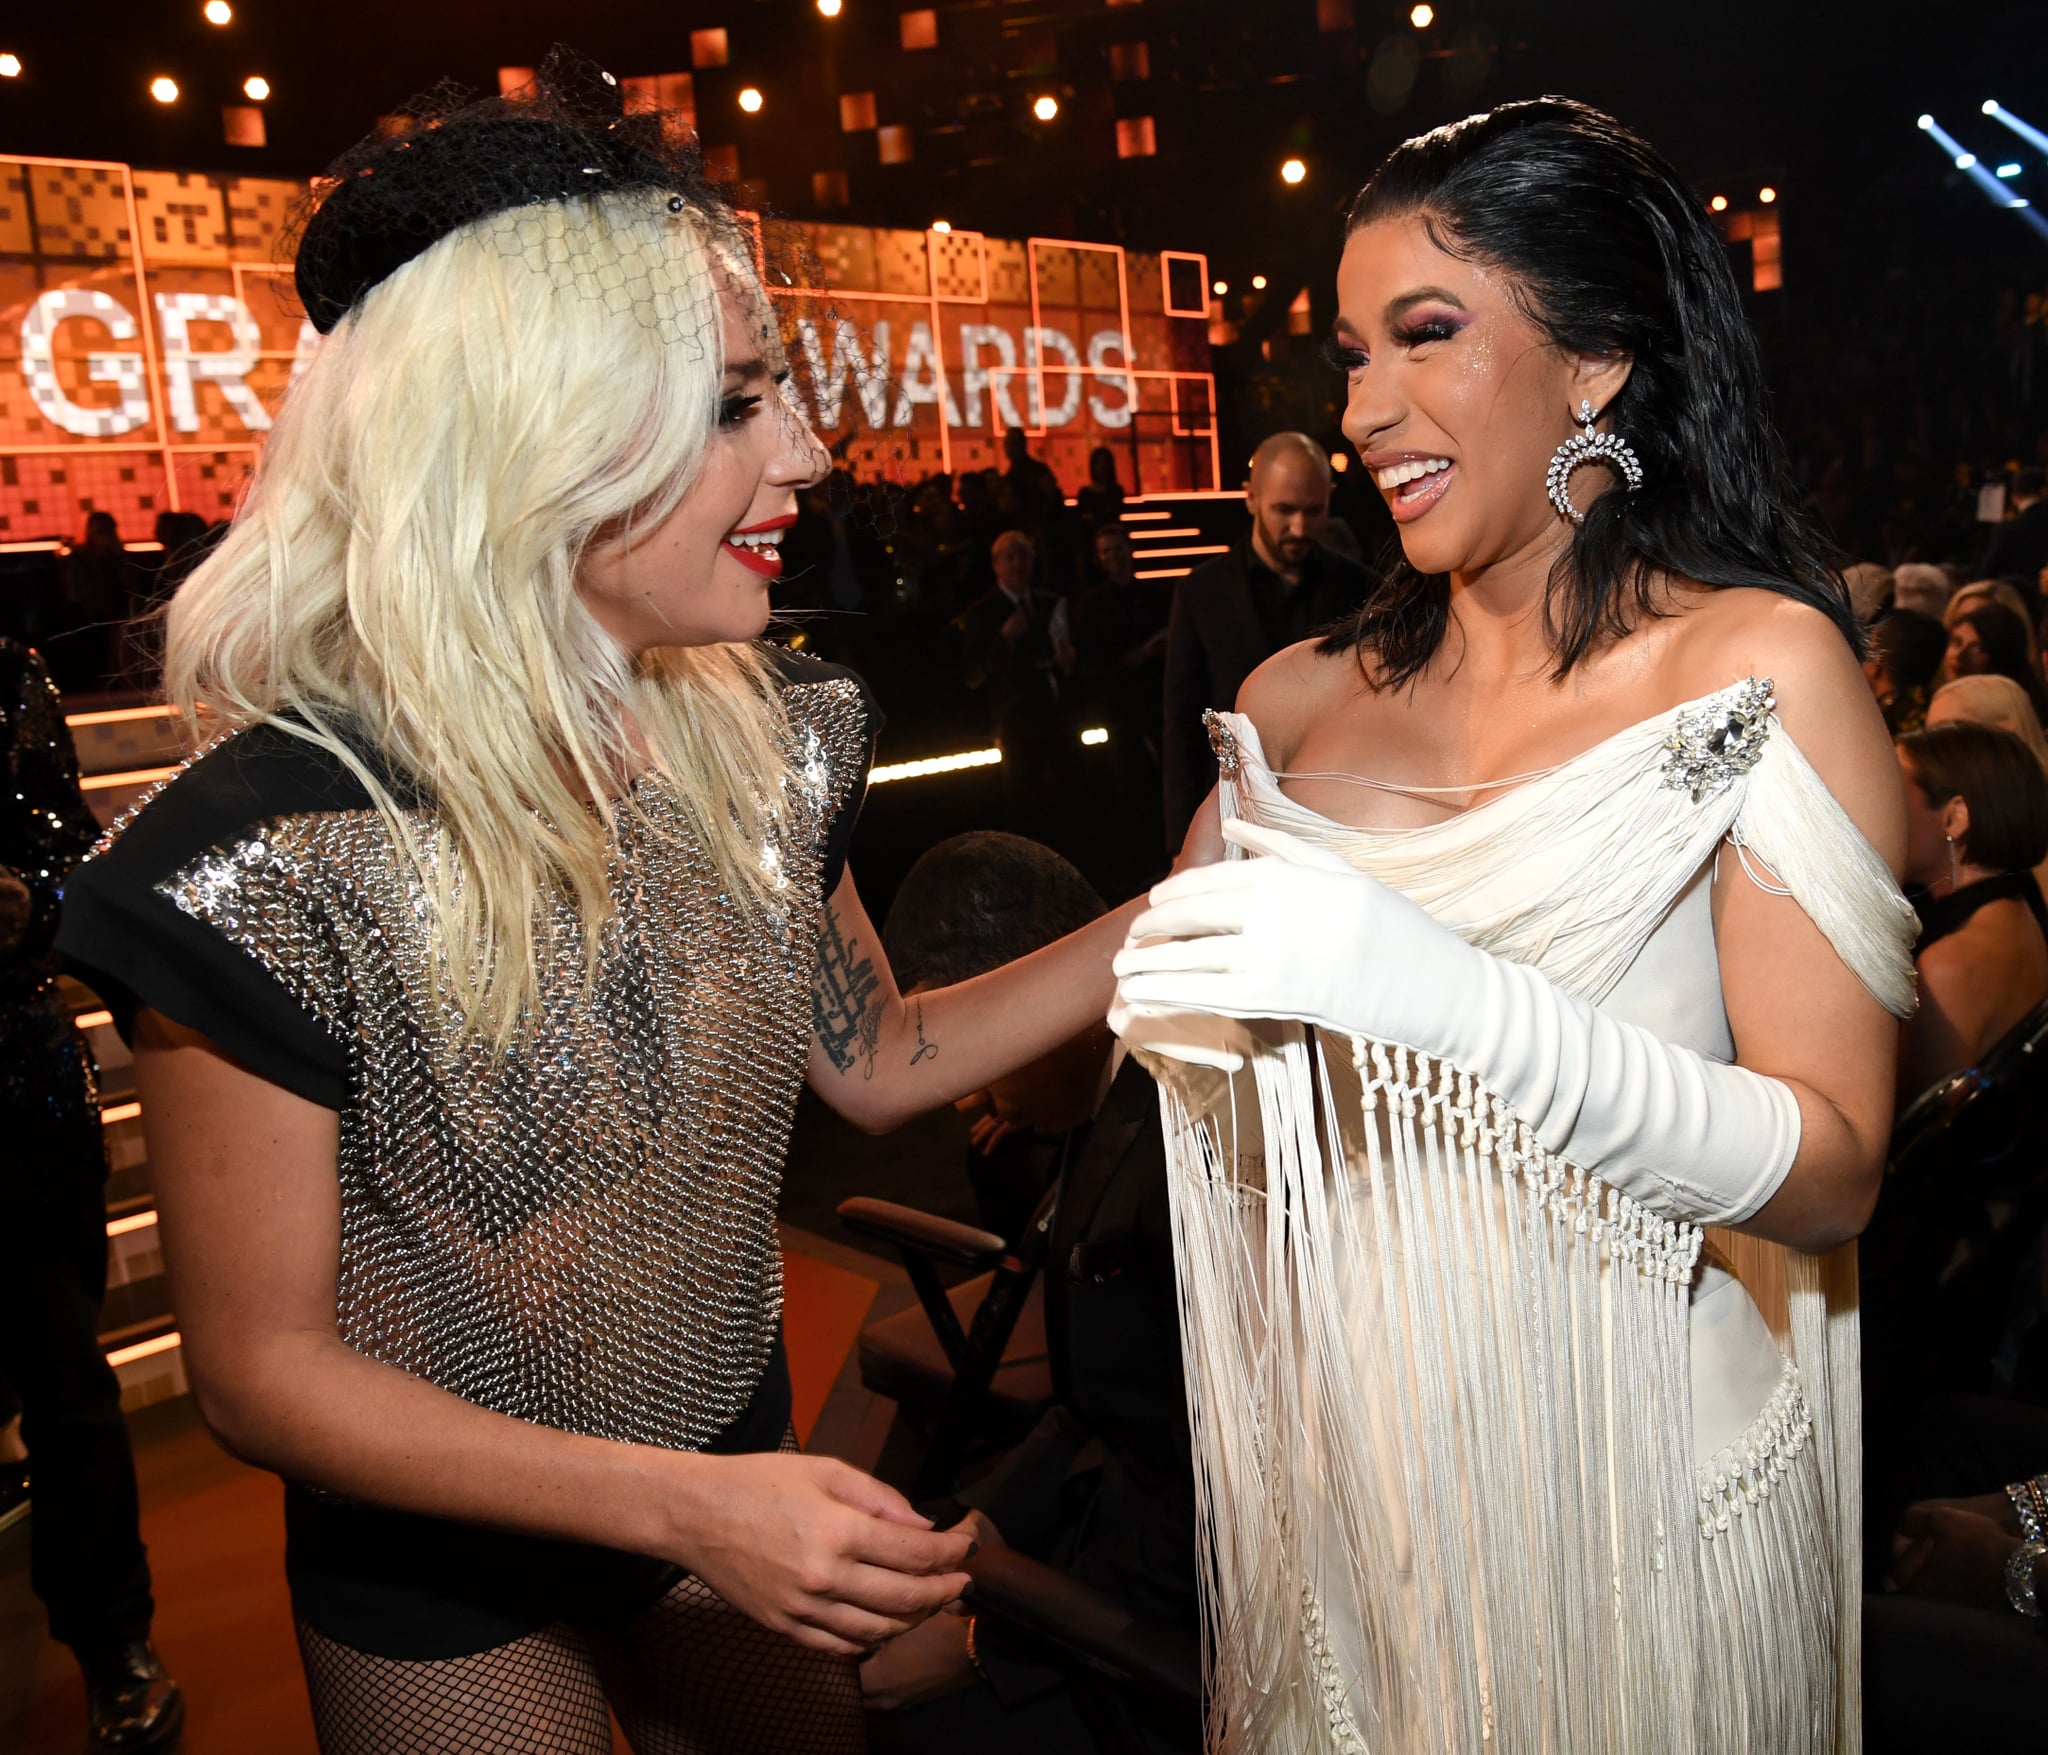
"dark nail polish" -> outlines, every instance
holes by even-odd
[[[966,1557],[971,1559],[979,1550],[979,1545],[978,1541],[971,1541],[967,1553]]]

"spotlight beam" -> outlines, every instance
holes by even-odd
[[[2044,156],[2048,156],[2048,135],[2015,115],[1993,100],[1986,100],[1982,107],[1983,113],[1991,117],[2041,152]]]
[[[2003,209],[2020,210],[2021,216],[2038,235],[2048,239],[2048,222],[2032,211],[2027,201],[2014,195],[1977,161],[1976,156],[1968,151],[1955,137],[1937,123],[1932,116],[1923,114],[1917,124],[1950,158],[1956,169],[1963,171],[1986,195],[1993,205]]]

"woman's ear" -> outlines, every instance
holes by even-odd
[[[1575,416],[1581,401],[1590,400],[1596,412],[1603,414],[1612,404],[1630,378],[1634,359],[1628,354],[1579,354],[1572,376],[1572,411]]]
[[[1967,857],[1967,843],[1970,825],[1970,813],[1967,800],[1959,794],[1947,801],[1942,810],[1941,823],[1943,834],[1956,844],[1960,855]]]

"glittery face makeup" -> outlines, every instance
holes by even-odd
[[[1554,347],[1519,308],[1503,275],[1440,250],[1418,219],[1400,218],[1359,228],[1347,242],[1338,277],[1340,316],[1329,354],[1348,381],[1344,431],[1387,502],[1410,563],[1425,573],[1475,574],[1517,555],[1545,550],[1560,539],[1559,522],[1545,495],[1545,473],[1552,451],[1573,431],[1570,415],[1578,362]]]

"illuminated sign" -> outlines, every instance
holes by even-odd
[[[0,157],[0,544],[79,536],[89,511],[113,512],[126,540],[147,538],[157,513],[189,509],[213,520],[232,513],[281,400],[320,342],[293,300],[279,238],[305,187],[295,182],[135,170],[121,164]],[[1153,492],[1218,487],[1213,380],[1206,366],[1206,261],[1190,253],[1147,254],[1080,242],[807,225],[803,237],[831,290],[774,289],[789,305],[794,391],[820,432],[859,472],[903,479],[1000,464],[1002,432],[1020,426],[1070,489],[1085,479],[1088,450],[1111,445],[1126,486]]]

